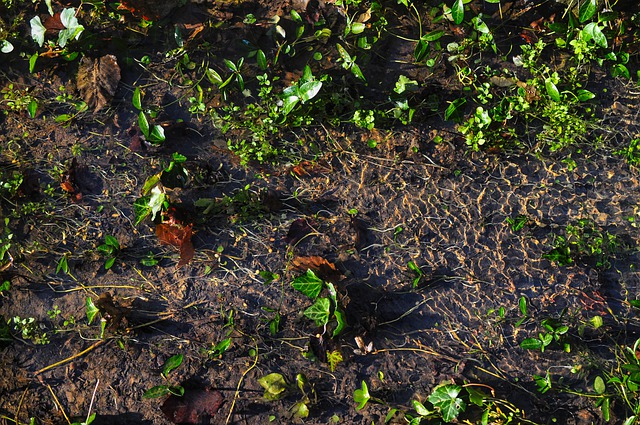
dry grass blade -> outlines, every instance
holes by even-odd
[[[106,55],[93,60],[84,56],[80,63],[77,79],[77,87],[89,107],[94,108],[94,112],[98,111],[108,104],[114,95],[121,78],[120,68],[114,55]]]

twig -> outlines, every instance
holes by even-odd
[[[98,387],[100,380],[98,379],[95,386],[90,404],[85,423],[88,424],[91,415],[91,411],[94,403],[95,397]]]
[[[36,376],[46,371],[54,368],[69,362],[76,358],[80,357],[108,341],[109,340],[100,340],[90,346],[86,349],[67,358],[55,363],[45,367],[35,372]]]
[[[15,419],[14,420],[15,424],[19,425],[19,415],[24,399],[29,388],[28,386],[24,391],[20,399],[17,410],[15,415]]]
[[[256,351],[253,364],[243,373],[238,383],[234,396],[225,424],[226,425],[230,422],[237,399],[239,394],[240,388],[245,377],[257,364],[258,360],[258,347],[256,342],[255,349]],[[255,339],[254,342],[255,344]]]
[[[53,397],[55,403],[62,413],[62,414],[69,425],[71,425],[70,419],[69,418],[66,414],[63,407],[49,384],[46,384],[47,387],[51,393]]]

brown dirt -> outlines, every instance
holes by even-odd
[[[302,175],[291,172],[293,164],[243,166],[226,148],[226,138],[209,119],[188,114],[190,91],[176,67],[177,58],[164,58],[171,30],[149,34],[150,44],[140,34],[126,33],[99,52],[117,55],[123,77],[110,107],[96,114],[83,112],[66,127],[52,120],[70,107],[51,102],[31,120],[24,111],[1,114],[0,152],[4,171],[17,169],[30,177],[31,189],[0,202],[0,211],[14,234],[14,265],[1,276],[12,285],[0,298],[2,318],[35,317],[51,341],[41,346],[18,335],[0,350],[0,415],[27,423],[31,416],[43,424],[66,424],[65,415],[79,419],[88,413],[95,387],[95,424],[169,423],[161,408],[164,399],[142,399],[145,390],[165,382],[159,373],[166,358],[184,353],[185,363],[169,375],[171,382],[190,389],[219,391],[224,401],[217,413],[203,423],[268,423],[272,414],[278,423],[291,423],[290,409],[302,396],[295,388],[295,374],[304,373],[317,392],[306,424],[327,424],[335,414],[343,424],[382,423],[390,407],[372,403],[356,412],[352,393],[365,379],[373,396],[410,411],[412,399],[424,400],[441,381],[482,383],[493,388],[497,397],[509,400],[535,422],[575,424],[604,423],[599,410],[587,399],[559,392],[538,394],[531,376],[551,374],[587,391],[599,367],[612,359],[610,334],[626,345],[637,339],[638,321],[625,300],[636,297],[640,288],[637,223],[640,219],[638,170],[605,149],[588,147],[571,155],[577,166],[571,171],[554,155],[528,153],[469,153],[453,127],[436,115],[420,115],[413,124],[368,132],[351,127],[298,129],[296,136],[304,143],[297,155],[321,165]],[[336,285],[351,327],[330,346],[340,350],[345,360],[332,373],[326,363],[307,360],[302,353],[318,331],[302,314],[310,300],[291,289],[293,257],[319,256],[335,264],[343,278]],[[149,220],[135,227],[133,206],[147,178],[163,169],[175,151],[186,156],[191,179],[186,188],[169,191],[194,224],[195,259],[179,269],[177,248],[159,244]],[[599,227],[622,238],[630,248],[612,258],[612,268],[602,272],[585,263],[562,268],[542,258],[566,224],[587,217]],[[249,37],[265,42],[241,21],[248,12],[266,18],[292,9],[288,0],[212,7],[190,5],[180,13],[210,16],[228,23],[219,29],[207,28],[194,43],[210,42],[208,54],[193,48],[192,61],[240,57],[234,40]],[[392,61],[412,56],[389,40],[384,48],[389,54],[373,60],[367,96],[385,95],[402,72],[423,82],[428,89],[441,95],[442,110],[458,88],[453,71],[444,64],[432,75],[425,68],[403,67]],[[63,84],[73,94],[77,63],[41,59],[34,75],[26,72],[24,61],[14,59],[2,73],[2,86],[13,83],[47,99]],[[134,87],[145,87],[144,104],[163,106],[158,121],[184,119],[187,125],[169,132],[165,144],[132,152],[130,147],[138,113],[130,104]],[[618,80],[606,80],[607,93],[598,107],[603,126],[616,129],[623,137],[633,137],[637,132],[636,95]],[[540,319],[563,313],[571,327],[572,351],[530,352],[519,347],[520,340],[538,333]],[[123,316],[100,341],[98,325],[86,325],[85,299],[113,295],[113,315]],[[248,185],[249,201],[206,217],[193,201],[234,195]],[[276,371],[293,384],[288,396],[274,402],[265,400],[257,379]],[[104,271],[104,258],[96,250],[106,235],[116,236],[122,248],[112,270]],[[79,199],[60,189],[60,175],[70,164],[76,157]],[[292,247],[285,240],[293,221],[305,218],[312,231]],[[597,314],[604,317],[604,329],[579,339],[576,325]],[[229,336],[232,346],[219,358],[208,358],[204,350]],[[521,232],[513,232],[505,219],[525,213],[531,221]],[[531,318],[517,328],[519,298],[528,298]],[[373,344],[372,354],[355,354],[355,336]],[[426,273],[417,289],[413,289],[410,260]],[[282,317],[281,330],[271,337],[268,324],[278,309]],[[150,65],[126,64],[125,57],[151,56]],[[70,274],[55,273],[61,257],[68,257]],[[267,285],[257,272],[267,270],[281,277]],[[160,262],[149,268],[139,262],[151,252]],[[302,69],[295,62],[284,65],[295,75]],[[52,319],[46,314],[56,305],[62,314]],[[504,320],[488,312],[505,307]],[[612,109],[614,102],[631,106],[631,110]],[[38,374],[41,369],[71,357],[64,363]],[[366,147],[369,139],[378,140],[377,149]],[[337,73],[338,66],[328,61],[323,65]],[[187,78],[199,78],[194,72],[183,70]],[[354,220],[347,211],[354,208],[359,212]],[[73,315],[76,325],[62,325]],[[130,46],[129,54],[118,43]]]

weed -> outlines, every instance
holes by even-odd
[[[154,116],[156,112],[147,110],[147,112],[143,110],[141,98],[142,98],[142,94],[140,88],[136,87],[134,91],[132,102],[133,106],[139,111],[138,118],[138,125],[146,141],[156,144],[161,143],[165,140],[165,136],[163,127],[159,125],[150,125],[147,117],[147,113]]]
[[[39,323],[34,317],[22,318],[19,315],[9,319],[8,323],[14,332],[15,332],[24,340],[30,340],[37,345],[45,345],[51,342],[45,330],[44,324]]]
[[[569,329],[567,325],[563,324],[561,319],[548,318],[541,321],[541,326],[545,329],[539,333],[537,338],[526,338],[519,344],[522,348],[544,352],[547,347],[554,343],[562,348],[562,350],[568,353],[571,349],[566,335]]]
[[[184,388],[179,385],[172,385],[168,383],[166,384],[158,385],[149,389],[143,394],[142,398],[158,398],[170,394],[178,396],[184,396]],[[168,358],[163,365],[161,372],[161,377],[168,382],[168,378],[170,373],[181,365],[183,361],[183,354],[178,354]]]
[[[104,244],[98,246],[97,250],[107,257],[104,266],[105,270],[109,270],[114,264],[116,259],[120,252],[121,248],[119,243],[117,239],[110,235],[106,235]]]

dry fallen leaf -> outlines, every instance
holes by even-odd
[[[180,397],[173,395],[167,398],[161,407],[161,411],[165,414],[169,421],[176,424],[193,424],[210,423],[210,419],[214,417],[223,403],[223,397],[220,391],[208,389],[186,389],[184,396]]]
[[[189,263],[193,259],[195,252],[191,239],[192,235],[192,226],[188,225],[184,226],[177,223],[161,223],[156,226],[156,234],[161,244],[171,245],[180,249],[180,259],[177,265],[178,268]]]
[[[80,62],[77,79],[77,88],[82,93],[84,100],[90,108],[94,108],[94,113],[101,109],[110,102],[114,95],[121,78],[120,68],[114,55],[106,55],[94,60],[84,56]]]
[[[287,243],[291,245],[295,245],[307,236],[313,233],[314,231],[306,219],[301,218],[296,220],[292,223],[286,236],[284,239]]]
[[[345,276],[337,270],[334,264],[319,256],[310,256],[306,257],[297,257],[293,259],[291,264],[293,269],[304,272],[311,270],[316,273],[317,276],[326,281],[335,283],[345,278]]]

